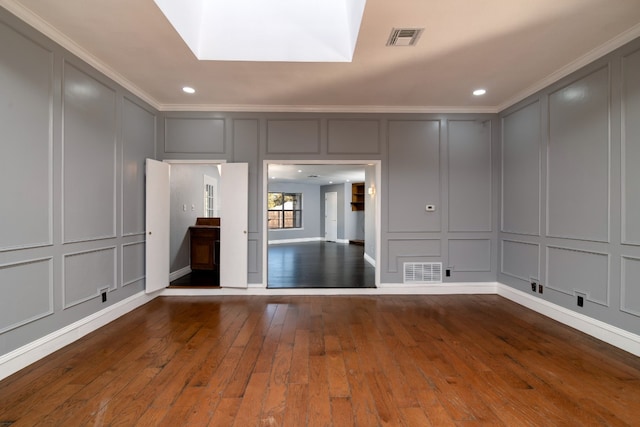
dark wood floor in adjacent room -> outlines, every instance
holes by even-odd
[[[471,425],[535,426],[638,425],[640,418],[640,359],[496,296],[450,296],[160,297],[0,382],[0,425],[25,426],[45,425],[66,426],[107,425],[234,426],[426,426]]]
[[[268,248],[268,288],[358,288],[375,287],[375,269],[364,258],[364,247],[360,245],[329,242],[307,242],[303,243],[271,244]]]

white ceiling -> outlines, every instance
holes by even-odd
[[[497,112],[585,64],[640,35],[640,0],[368,0],[352,62],[332,63],[247,62],[235,61],[198,61],[152,0],[0,0],[0,5],[8,9],[161,110],[248,111],[405,112],[454,112],[458,111]],[[425,31],[415,47],[386,47],[386,42],[393,27],[424,27]],[[470,92],[481,86],[489,91],[484,97],[474,97]],[[180,91],[186,84],[198,91],[191,96]]]
[[[269,182],[286,183],[298,183],[318,185],[341,184],[351,182],[363,182],[365,179],[365,164],[269,164],[268,170]]]

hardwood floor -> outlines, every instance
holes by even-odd
[[[640,359],[555,322],[495,295],[480,296],[184,297],[160,297],[14,375],[0,382],[0,426],[54,425],[59,426],[111,425],[222,426],[423,426],[474,425],[533,426],[640,425]]]
[[[375,287],[375,269],[364,260],[364,247],[360,245],[335,243],[331,242],[310,242],[306,243],[268,245],[268,288],[358,288]]]

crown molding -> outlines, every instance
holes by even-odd
[[[540,91],[563,78],[597,60],[637,38],[640,37],[640,24],[637,24],[614,38],[597,47],[575,60],[522,91],[496,108],[497,112],[499,113],[528,97]]]
[[[11,13],[26,23],[90,65],[100,72],[120,85],[158,110],[159,102],[147,93],[142,90],[119,73],[94,56],[63,33],[55,28],[34,12],[20,4],[12,0],[0,0],[0,6],[5,8]]]
[[[456,106],[383,106],[351,105],[322,105],[318,106],[308,105],[243,105],[221,104],[161,104],[158,109],[161,111],[184,111],[207,112],[236,112],[299,113],[372,113],[387,114],[391,113],[440,114],[455,113],[459,114],[472,113],[496,114],[498,111],[497,107],[489,106],[470,107],[464,106],[460,107]]]

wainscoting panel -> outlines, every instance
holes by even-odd
[[[0,265],[0,305],[0,333],[10,330],[44,317],[53,313],[53,263],[52,258],[44,258],[12,264]]]
[[[609,255],[567,248],[548,246],[546,255],[547,275],[547,288],[555,290],[572,296],[577,292],[586,294],[588,300],[605,306],[609,306]]]
[[[63,296],[65,309],[99,296],[100,290],[106,288],[110,290],[115,288],[116,280],[116,247],[110,247],[91,251],[69,254],[65,255],[63,266],[64,270],[63,277]]]
[[[393,149],[389,151],[388,168],[389,172],[388,185],[388,232],[434,232],[441,231],[440,163],[440,120],[411,120],[403,121],[395,120],[389,122],[389,138],[388,143]],[[435,211],[431,212],[426,211],[426,205],[435,205]],[[394,260],[390,258],[389,263],[394,264]]]
[[[501,242],[502,247],[501,254],[501,273],[521,280],[527,282],[532,278],[540,279],[540,249],[538,244],[534,243],[530,243],[512,240],[503,239]]]
[[[454,272],[490,272],[492,260],[491,247],[491,239],[448,239],[448,266],[453,268]]]
[[[552,93],[549,97],[549,138],[548,161],[548,211],[547,228],[548,236],[605,242],[609,242],[609,184],[610,160],[609,67],[604,67]]]
[[[406,261],[433,261],[433,258],[441,256],[441,241],[438,239],[388,239],[388,273],[395,273],[402,270],[402,263]]]
[[[116,127],[115,106],[116,94],[114,90],[106,86],[72,64],[65,62],[64,67],[63,92],[63,151],[63,156],[64,242],[84,241],[115,236],[116,176]]]
[[[156,116],[125,97],[123,101],[122,128],[123,152],[122,161],[122,235],[128,235],[143,234],[145,230],[145,200],[140,195],[145,193],[145,158],[154,158]]]
[[[145,279],[145,242],[138,242],[134,243],[122,244],[122,287],[127,286]]]
[[[621,294],[621,309],[625,312],[640,317],[640,258],[638,258],[623,256],[621,265],[622,269],[621,280],[622,291]]]
[[[503,126],[502,177],[502,196],[501,223],[503,232],[531,235],[540,235],[540,145],[541,141],[540,126],[540,102],[536,101],[504,117],[502,121]]]
[[[165,153],[192,153],[225,154],[225,119],[204,118],[166,117],[165,122]]]
[[[360,120],[332,119],[327,121],[328,133],[328,154],[379,154],[381,145],[380,124],[379,120]]]
[[[491,124],[489,120],[483,122],[474,120],[448,120],[448,205],[449,231],[464,232],[492,232],[492,175]]]
[[[640,245],[640,191],[638,191],[638,183],[640,183],[640,144],[640,85],[640,49],[622,59],[623,69],[623,93],[622,124],[623,128],[622,137],[622,203],[622,242],[627,244]]]
[[[304,119],[294,120],[284,120],[272,119],[267,121],[267,154],[320,154],[320,124],[319,120],[308,120]]]
[[[52,244],[52,124],[53,100],[53,53],[4,24],[0,22],[0,58],[5,58],[0,67],[0,127],[2,134],[2,154],[0,158],[0,170],[3,178],[0,182],[0,194],[11,203],[3,203],[0,224],[0,251],[16,248],[24,248]]]

